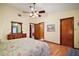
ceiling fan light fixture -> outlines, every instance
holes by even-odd
[[[38,15],[36,14],[38,13],[34,13],[34,16]]]
[[[35,16],[38,17],[38,15]]]
[[[33,18],[35,18],[34,14],[32,17]]]
[[[29,15],[30,17],[33,16],[33,13],[30,13]]]
[[[38,10],[37,12],[36,10],[36,14],[39,14]]]
[[[31,11],[34,11],[34,9],[35,8],[31,7]]]
[[[41,10],[39,11],[35,8],[35,4],[37,3],[33,3],[33,5],[29,6],[30,10],[29,12],[25,11],[22,12],[25,13],[29,13],[29,17],[34,17],[32,18],[37,17],[41,17],[42,13],[45,13],[45,10]]]

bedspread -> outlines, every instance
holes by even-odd
[[[6,43],[6,48],[2,49],[0,55],[9,56],[48,56],[50,53],[50,49],[47,43],[36,40],[29,38],[23,38],[21,39],[13,40],[9,40],[7,44]],[[3,51],[2,52],[2,50],[3,50]],[[2,53],[2,54],[1,55],[1,53]]]

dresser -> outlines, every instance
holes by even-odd
[[[26,38],[27,37],[26,33],[14,33],[12,34],[8,34],[7,37],[8,40],[16,39],[21,38]]]

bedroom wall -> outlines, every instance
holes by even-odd
[[[26,33],[27,33],[27,37],[29,37],[29,23],[35,23],[44,22],[45,26],[44,25],[45,29],[45,33],[44,31],[45,39],[46,40],[60,44],[60,19],[70,17],[74,17],[74,47],[79,48],[79,25],[78,27],[77,22],[79,22],[79,10],[78,9],[74,10],[62,11],[63,12],[49,13],[50,14],[46,13],[44,15],[43,14],[41,18],[29,18],[27,14],[24,14],[20,11],[22,10],[18,10],[12,7],[8,6],[0,5],[0,38],[1,40],[6,41],[7,39],[6,40],[7,36],[7,33],[8,35],[11,31],[11,21],[13,21],[22,22],[23,24],[23,32]],[[50,24],[55,24],[55,32],[47,32],[47,25]],[[18,13],[19,13],[23,16],[19,17],[18,17]]]
[[[73,10],[71,10],[59,12],[55,13],[45,14],[45,16],[44,16],[37,21],[39,23],[40,22],[44,22],[45,24],[45,33],[44,31],[45,39],[43,40],[46,40],[56,43],[60,44],[60,19],[64,18],[73,17],[74,17],[74,46],[75,48],[79,48],[79,25],[78,27],[77,22],[79,22],[79,10],[77,9]],[[55,24],[55,32],[47,32],[47,25],[50,24]]]
[[[23,24],[23,29],[22,27],[23,33],[27,33],[27,37],[29,37],[29,24],[30,22],[34,22],[33,18],[32,21],[28,16],[27,14],[23,14],[22,11],[9,6],[1,5],[0,6],[0,39],[4,41],[7,40],[7,34],[11,33],[11,21],[22,22]],[[19,14],[23,15],[20,17],[17,15]]]

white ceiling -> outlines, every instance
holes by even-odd
[[[36,3],[36,10],[44,10],[48,13],[60,11],[69,10],[75,9],[79,9],[79,3]],[[23,11],[29,11],[30,10],[29,6],[33,4],[31,3],[11,3],[7,4],[3,4],[6,5],[11,6],[15,8],[19,9]]]

